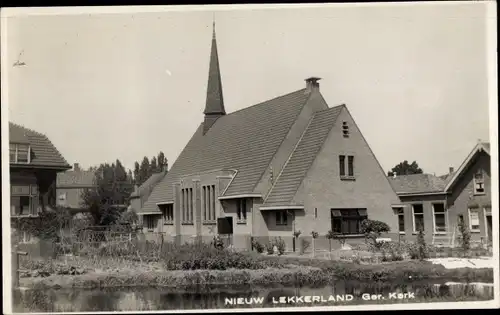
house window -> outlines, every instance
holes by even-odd
[[[211,223],[209,224],[215,223],[216,219],[215,208],[215,185],[208,185],[202,187],[202,203],[203,221],[208,224]]]
[[[348,138],[349,136],[349,127],[347,123],[347,122],[344,121],[342,125],[342,127],[343,137]]]
[[[433,204],[434,224],[434,233],[442,233],[447,232],[447,215],[446,210],[443,203],[437,203]]]
[[[237,209],[237,222],[240,223],[246,223],[247,217],[247,208],[246,199],[240,199],[238,200]]]
[[[368,218],[366,209],[331,209],[331,219],[332,231],[336,233],[347,234],[355,235],[362,234],[361,229],[361,222]]]
[[[314,211],[314,217],[317,218],[318,216],[317,208],[315,208]]]
[[[29,243],[31,240],[31,234],[29,232],[25,231],[21,231],[20,233],[20,235],[21,233],[19,242],[22,243]]]
[[[469,209],[469,227],[470,231],[474,232],[478,232],[480,231],[479,214],[479,209],[475,208],[471,209]]]
[[[154,215],[146,215],[148,216],[144,216],[145,224],[146,222],[146,227],[148,230],[149,231],[153,231],[156,227],[157,220],[156,219]]]
[[[348,176],[352,177],[353,175],[354,177],[354,156],[348,156]]]
[[[341,155],[340,157],[339,155],[339,172],[341,177],[344,176],[345,176],[345,156]]]
[[[36,214],[38,206],[38,190],[36,185],[11,185],[11,215],[31,215]]]
[[[166,224],[173,224],[174,220],[173,204],[169,204],[162,206],[163,220],[165,225]]]
[[[484,179],[483,173],[482,171],[478,171],[474,176],[474,194],[476,195],[480,195],[485,194]]]
[[[185,224],[192,224],[193,222],[194,204],[193,193],[193,189],[191,188],[186,188],[181,190],[182,208],[182,223]]]
[[[30,146],[26,144],[13,144],[12,142],[9,146],[9,151],[10,163],[30,163]]]
[[[405,232],[405,224],[404,209],[402,208],[397,208],[396,210],[396,214],[398,218],[398,229],[400,234],[404,234]]]
[[[413,232],[415,233],[420,231],[420,230],[424,231],[425,230],[424,223],[424,218],[423,205],[421,204],[417,204],[413,205]]]
[[[286,210],[279,210],[281,211],[276,211],[275,215],[276,217],[276,225],[287,225],[287,218],[288,214]]]

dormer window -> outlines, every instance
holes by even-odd
[[[19,144],[11,143],[9,149],[10,164],[11,163],[17,163],[26,164],[30,163],[30,146],[27,144]]]
[[[343,137],[348,138],[349,136],[349,127],[347,123],[347,122],[344,121],[342,125],[342,127]]]
[[[484,180],[484,176],[482,171],[478,171],[474,176],[474,194],[476,195],[480,195],[485,194]]]

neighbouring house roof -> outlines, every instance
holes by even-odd
[[[56,184],[57,188],[90,188],[95,186],[95,171],[75,170],[68,170],[68,171],[57,174],[57,180]]]
[[[308,126],[304,132],[296,147],[290,156],[282,171],[278,176],[274,184],[264,202],[263,207],[267,207],[281,205],[292,205],[292,200],[296,193],[303,179],[306,175],[329,133],[336,121],[343,106],[341,105],[315,113]]]
[[[444,188],[446,184],[446,180],[440,177],[430,174],[412,174],[410,175],[401,175],[394,177],[390,177],[390,182],[397,194],[408,194],[427,193],[431,193],[444,192]]]
[[[161,172],[152,174],[146,181],[142,184],[131,194],[130,198],[139,197],[148,198],[154,188],[164,177],[167,173],[167,171],[163,171]]]
[[[288,132],[306,103],[310,94],[304,89],[296,91],[261,103],[220,117],[214,125],[203,136],[203,122],[198,128],[165,177],[153,190],[149,198],[144,205],[140,212],[151,212],[158,211],[156,204],[162,202],[173,202],[173,184],[179,180],[181,176],[218,169],[234,169],[238,171],[224,195],[226,196],[252,193],[256,185],[264,173]]]
[[[69,169],[71,167],[57,149],[48,138],[46,135],[40,133],[9,121],[9,143],[21,143],[30,145],[31,151],[30,163],[26,165],[22,167],[41,167],[63,169]],[[17,164],[11,163],[11,167]]]
[[[457,171],[451,176],[449,178],[444,189],[445,191],[449,191],[457,181],[464,173],[472,163],[477,155],[484,152],[490,155],[490,142],[479,142],[473,149],[466,158],[461,165]]]

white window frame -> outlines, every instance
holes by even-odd
[[[475,233],[480,232],[480,222],[479,217],[480,219],[479,212],[480,208],[468,208],[468,225],[470,232],[474,232]],[[472,212],[476,212],[477,214],[478,223],[478,227],[477,229],[473,229],[472,225],[471,214]]]
[[[447,233],[449,228],[448,219],[448,212],[444,203],[445,202],[441,203],[435,202],[437,203],[432,203],[433,222],[433,233],[438,235],[441,234],[445,234]],[[443,206],[443,211],[445,218],[445,227],[446,231],[442,232],[443,231],[437,231],[436,228],[436,216],[435,205],[438,204],[442,204]],[[442,212],[437,212],[438,214]]]
[[[10,163],[21,164],[30,164],[31,160],[31,147],[29,144],[11,143],[9,145],[9,161]],[[28,147],[27,154],[27,162],[19,162],[18,159],[18,149],[20,145],[22,146],[26,146]],[[10,161],[10,145],[14,145],[15,147],[15,157],[14,161]]]
[[[423,220],[423,230],[425,233],[425,223],[424,208],[423,204],[413,204],[412,207],[412,219],[413,229],[413,233],[419,233],[418,229],[417,231],[416,228],[415,211],[415,205],[421,205],[422,207],[422,213],[420,213],[416,215],[422,216]]]
[[[485,195],[486,193],[484,176],[484,172],[482,170],[478,170],[475,174],[474,172],[473,183],[474,188],[473,186],[474,195]],[[482,188],[483,190],[482,192],[478,192],[477,189],[477,184],[480,184],[478,183],[482,184]],[[479,180],[475,179],[477,175],[481,175],[481,179]]]
[[[490,235],[492,232],[488,227],[487,218],[489,216],[491,217],[492,215],[491,210],[491,206],[489,207],[483,207],[484,222],[485,228],[485,234],[486,240],[488,240]],[[489,209],[489,211],[486,210]],[[492,235],[491,235],[492,237],[494,236]]]
[[[398,222],[397,220],[399,234],[406,234],[405,232],[406,228],[405,215],[404,211],[404,207],[397,207],[399,208],[395,208],[395,210],[397,218]],[[399,230],[400,227],[399,224],[400,217],[403,217],[403,231]]]

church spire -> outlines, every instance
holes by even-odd
[[[212,42],[210,60],[208,81],[207,90],[206,106],[204,112],[205,116],[204,125],[204,134],[208,131],[218,118],[226,114],[224,106],[222,87],[216,40],[215,19],[213,21],[213,27]]]

